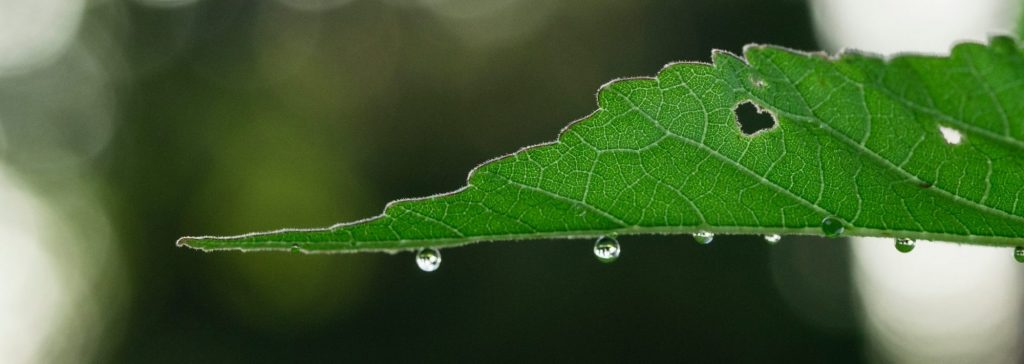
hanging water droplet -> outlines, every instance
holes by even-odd
[[[895,246],[898,251],[902,253],[907,253],[913,250],[915,246],[915,242],[913,239],[905,238],[895,238]]]
[[[598,260],[604,263],[610,263],[614,261],[620,256],[621,248],[616,238],[612,237],[603,236],[598,238],[594,245],[593,250],[594,255],[596,256]]]
[[[1017,246],[1014,251],[1014,257],[1017,262],[1024,263],[1024,246]]]
[[[431,248],[426,248],[420,250],[416,255],[416,263],[421,270],[425,272],[432,272],[438,269],[441,263],[441,254],[437,249]]]
[[[299,253],[301,252],[300,248],[298,244],[293,244],[291,247],[290,252],[293,253]]]
[[[830,237],[838,237],[844,232],[845,228],[843,224],[839,219],[832,217],[827,217],[821,221],[821,226],[822,230],[825,236]]]
[[[705,231],[701,231],[694,234],[693,233],[693,237],[696,242],[700,244],[710,244],[713,240],[715,234]]]
[[[768,243],[770,244],[774,244],[778,243],[781,239],[781,235],[777,234],[770,234],[764,236],[764,240]]]

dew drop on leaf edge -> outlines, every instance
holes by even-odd
[[[1017,246],[1014,250],[1014,257],[1017,262],[1024,263],[1024,246]]]
[[[602,236],[596,240],[593,249],[593,253],[598,260],[604,263],[610,263],[618,259],[621,252],[621,246],[615,237]]]
[[[767,243],[772,244],[776,244],[781,241],[781,235],[777,234],[770,234],[768,235],[764,235],[764,239]]]
[[[836,218],[832,217],[827,217],[822,220],[821,225],[822,231],[826,237],[838,237],[844,232],[845,228],[840,220]]]
[[[694,233],[693,236],[694,239],[697,243],[707,245],[705,244],[710,244],[713,240],[714,234],[709,232],[703,231],[699,231],[701,232]]]
[[[894,240],[896,249],[902,253],[908,253],[912,251],[915,247],[915,242],[913,239],[905,238],[896,238]]]
[[[431,248],[425,248],[417,252],[416,257],[416,263],[421,270],[425,272],[432,272],[438,269],[441,263],[441,254],[437,249]]]

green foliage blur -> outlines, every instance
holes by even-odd
[[[786,238],[775,247],[756,237],[718,237],[706,247],[685,236],[622,237],[623,256],[613,264],[599,264],[591,254],[592,240],[488,243],[443,251],[444,263],[434,274],[418,271],[412,254],[325,255],[205,253],[174,247],[175,238],[185,235],[223,235],[290,227],[318,227],[377,215],[389,200],[451,191],[463,185],[466,173],[477,164],[527,145],[553,140],[562,126],[595,110],[594,93],[601,84],[618,77],[651,75],[673,60],[707,61],[713,48],[739,52],[744,44],[758,41],[807,50],[817,49],[807,4],[799,1],[412,0],[134,1],[90,2],[79,28],[107,74],[115,117],[109,142],[84,168],[95,184],[112,229],[111,240],[124,268],[113,283],[122,303],[112,307],[96,359],[114,362],[291,362],[295,361],[430,362],[498,360],[840,362],[863,361],[865,339],[856,316],[846,243]],[[11,151],[7,158],[29,179],[39,180],[33,160]]]

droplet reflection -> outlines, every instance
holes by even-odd
[[[839,219],[832,217],[827,217],[822,220],[821,227],[823,232],[826,237],[839,237],[844,232],[845,228],[843,224]]]
[[[616,238],[604,236],[596,240],[592,251],[599,261],[606,263],[610,263],[614,261],[620,256],[621,248]]]
[[[915,242],[913,239],[905,238],[895,238],[895,246],[898,251],[902,253],[908,253],[915,248]]]
[[[416,263],[421,270],[425,272],[432,272],[438,269],[441,263],[441,254],[437,249],[431,248],[426,248],[419,251],[416,256]]]
[[[693,237],[696,242],[700,244],[710,244],[713,240],[715,234],[705,231],[701,231],[694,234],[693,233]]]

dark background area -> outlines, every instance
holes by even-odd
[[[432,9],[431,2],[361,0],[315,10],[300,10],[283,2],[206,0],[177,7],[154,7],[136,1],[89,7],[81,27],[84,40],[116,50],[116,61],[107,62],[118,117],[110,143],[87,167],[96,178],[121,262],[119,305],[105,330],[98,359],[114,362],[448,361],[523,360],[750,362],[855,362],[864,360],[865,339],[858,322],[845,242],[786,237],[775,247],[751,236],[716,237],[710,246],[695,244],[689,236],[621,237],[623,256],[613,264],[601,264],[591,254],[592,241],[571,240],[488,243],[443,251],[444,264],[434,273],[419,272],[410,253],[313,256],[282,253],[203,253],[173,246],[179,236],[234,234],[287,227],[318,227],[377,215],[389,200],[451,191],[463,185],[469,169],[488,159],[555,138],[560,128],[596,109],[594,94],[601,84],[619,77],[652,75],[669,61],[708,61],[712,48],[739,52],[746,43],[772,43],[805,50],[818,49],[806,3],[799,1],[500,1],[497,11],[467,0]],[[20,168],[31,180],[32,167]]]

